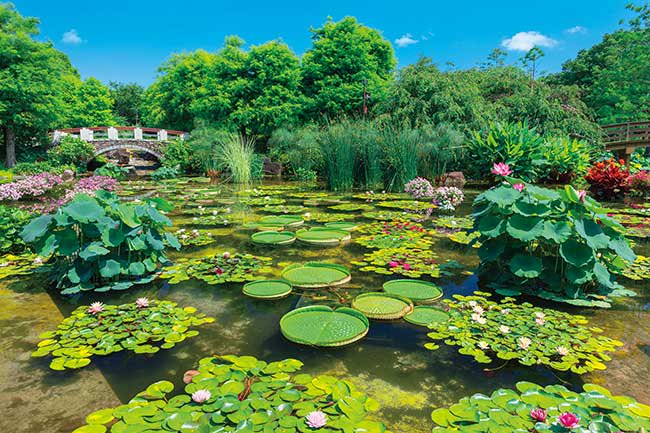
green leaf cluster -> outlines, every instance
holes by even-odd
[[[364,254],[363,260],[350,261],[353,265],[359,266],[361,271],[368,272],[372,272],[384,275],[401,275],[413,278],[418,278],[424,275],[428,275],[432,277],[438,277],[440,274],[440,268],[437,262],[437,256],[432,250],[428,249],[399,247],[397,248],[387,248],[375,250],[369,253]]]
[[[21,254],[28,251],[28,247],[19,235],[24,226],[30,221],[33,216],[29,212],[13,207],[0,205],[0,255],[9,253],[14,254]]]
[[[165,279],[169,279],[170,283],[174,284],[194,278],[204,281],[209,284],[220,284],[228,282],[241,282],[255,280],[259,274],[269,271],[267,265],[272,259],[268,257],[237,253],[231,255],[227,253],[225,254],[217,254],[210,256],[190,259],[184,258],[179,259],[172,265],[164,269],[160,277]]]

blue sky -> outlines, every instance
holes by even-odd
[[[103,2],[83,0],[14,0],[14,4],[23,15],[40,17],[41,23],[41,39],[48,39],[68,55],[83,77],[93,76],[103,81],[137,82],[146,86],[154,80],[158,66],[171,54],[201,48],[211,51],[218,49],[226,35],[237,34],[252,45],[280,38],[300,56],[311,46],[309,27],[320,27],[329,15],[336,20],[348,15],[356,16],[362,23],[379,30],[393,44],[400,67],[415,62],[421,54],[428,56],[443,67],[448,61],[460,68],[470,67],[482,61],[497,46],[508,50],[510,63],[522,56],[525,49],[533,44],[541,45],[547,54],[541,64],[542,70],[553,72],[560,69],[562,62],[575,56],[578,51],[600,41],[603,35],[619,27],[618,20],[630,17],[624,7],[629,0],[474,1],[409,0],[405,2],[381,0],[369,1],[336,0],[324,1],[259,1],[136,0]]]

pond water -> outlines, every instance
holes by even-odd
[[[650,334],[647,284],[626,282],[626,286],[638,292],[639,296],[618,302],[609,310],[587,310],[554,305],[552,307],[588,316],[591,322],[605,330],[605,334],[625,343],[613,356],[605,371],[579,376],[568,373],[552,373],[548,368],[528,368],[512,363],[494,372],[487,372],[469,356],[459,355],[456,348],[443,345],[436,352],[424,349],[427,329],[400,321],[384,322],[372,321],[368,335],[358,343],[338,349],[318,349],[294,344],[283,338],[278,323],[283,314],[297,307],[317,303],[335,306],[347,303],[360,292],[380,290],[382,283],[394,277],[364,272],[350,262],[361,258],[366,249],[352,242],[336,247],[311,247],[299,243],[277,247],[259,247],[249,240],[253,230],[242,228],[243,223],[257,220],[264,213],[261,206],[248,206],[241,201],[253,193],[186,179],[162,184],[141,181],[124,183],[122,194],[128,197],[154,194],[173,200],[177,208],[169,214],[174,222],[174,229],[208,229],[217,241],[202,247],[190,247],[171,254],[171,258],[196,257],[227,251],[250,253],[273,258],[271,276],[278,276],[285,265],[315,260],[343,264],[352,271],[352,282],[334,291],[295,291],[290,297],[276,301],[258,301],[241,295],[241,283],[209,285],[195,278],[175,285],[162,280],[126,291],[65,298],[47,290],[42,276],[8,278],[0,281],[0,408],[0,433],[70,432],[81,424],[88,413],[125,402],[152,382],[165,379],[181,386],[183,372],[194,367],[200,358],[215,354],[251,355],[269,361],[292,357],[304,361],[303,371],[314,374],[329,374],[348,379],[381,403],[382,408],[374,417],[384,421],[393,432],[429,432],[433,426],[430,417],[431,410],[477,392],[489,393],[498,387],[511,387],[520,379],[545,384],[562,382],[571,387],[578,387],[585,382],[597,383],[650,404]],[[98,301],[116,304],[130,302],[141,296],[171,300],[216,318],[216,322],[198,327],[200,335],[153,355],[116,354],[106,357],[95,357],[88,367],[75,371],[58,372],[48,369],[49,359],[30,358],[42,332],[52,329],[78,305]],[[451,276],[432,279],[444,288],[444,298],[459,293],[468,294],[477,289],[477,280],[469,271],[479,263],[474,250],[453,243],[442,233],[432,244],[439,263],[454,259],[464,266]],[[285,183],[281,185],[265,184],[256,197],[282,198],[290,205],[301,205],[306,198],[290,197],[302,187]],[[200,226],[193,218],[199,204],[209,210],[230,208],[230,225]],[[468,216],[475,191],[466,191],[466,203],[457,210],[456,216]],[[343,213],[309,203],[304,213]],[[349,213],[348,221],[371,222],[357,211]],[[336,195],[342,202],[365,203],[348,195]],[[635,251],[649,255],[648,244],[638,244]],[[321,226],[316,222],[308,222],[306,226]]]

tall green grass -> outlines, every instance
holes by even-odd
[[[381,134],[376,122],[370,121],[364,121],[356,123],[353,133],[355,136],[357,159],[359,177],[357,176],[359,186],[361,186],[369,190],[383,189],[383,172],[382,167],[383,155],[381,147]]]
[[[382,129],[381,134],[381,140],[385,163],[385,180],[384,184],[387,189],[393,191],[401,191],[405,183],[415,178],[418,174],[418,162],[417,153],[421,139],[421,135],[418,130],[387,123]]]
[[[354,122],[346,119],[342,121],[328,125],[320,135],[319,142],[323,158],[324,173],[327,183],[328,188],[334,191],[348,191],[352,189],[354,184],[354,173],[356,158],[355,145]]]
[[[420,128],[421,134],[421,140],[418,151],[418,174],[431,180],[440,179],[444,173],[456,169],[464,164],[464,159],[466,155],[463,146],[466,140],[465,135],[448,124],[442,124],[434,125],[424,125]]]
[[[240,134],[231,133],[219,141],[215,149],[214,156],[221,170],[227,169],[230,174],[230,180],[235,183],[242,184],[249,184],[253,179],[253,175],[251,167],[254,162],[255,152],[255,139],[251,137],[246,137]]]

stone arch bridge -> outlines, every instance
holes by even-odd
[[[136,150],[146,152],[154,156],[158,159],[162,159],[162,153],[169,140],[176,139],[186,139],[190,136],[187,132],[174,130],[168,130],[156,128],[136,127],[119,126],[115,127],[90,127],[58,129],[54,131],[52,143],[53,146],[57,145],[63,136],[74,136],[88,142],[93,144],[95,148],[95,157],[105,153],[121,149]]]

